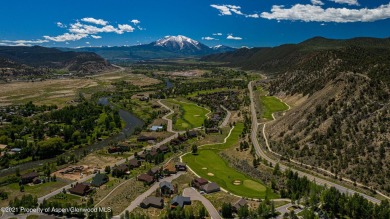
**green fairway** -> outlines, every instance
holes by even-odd
[[[277,98],[272,96],[262,96],[260,97],[262,108],[262,117],[266,119],[273,120],[272,113],[288,110],[288,106]]]
[[[205,119],[206,119],[206,114],[210,112],[206,109],[202,107],[197,106],[196,104],[174,100],[169,100],[170,103],[176,104],[180,106],[180,115],[176,120],[174,124],[174,129],[177,130],[185,130],[194,128],[202,126]]]
[[[188,155],[183,156],[183,160],[200,176],[209,180],[210,181],[215,182],[223,188],[237,195],[252,198],[264,198],[267,193],[269,198],[274,198],[278,196],[261,183],[230,167],[218,154],[219,151],[230,147],[237,143],[240,135],[243,129],[243,124],[239,123],[233,130],[226,143],[222,144],[217,144],[200,147],[198,151],[198,155],[186,154]]]

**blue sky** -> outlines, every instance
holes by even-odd
[[[92,1],[80,0],[20,0],[16,1],[4,0],[2,4],[3,11],[0,15],[0,45],[39,45],[52,47],[63,46],[69,47],[131,45],[151,42],[167,35],[184,35],[211,46],[222,44],[236,47],[245,46],[253,47],[258,46],[274,46],[286,43],[296,43],[315,36],[322,36],[330,38],[349,38],[361,36],[380,37],[390,37],[390,0],[236,0],[144,0],[140,1],[126,0],[96,0]]]

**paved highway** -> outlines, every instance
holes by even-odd
[[[297,172],[300,177],[306,176],[309,180],[314,181],[319,185],[326,185],[329,187],[334,187],[342,193],[346,193],[352,195],[356,193],[360,194],[362,196],[368,200],[375,203],[379,204],[380,200],[362,193],[355,191],[340,185],[334,183],[329,181],[312,175],[286,166],[280,163],[279,162],[280,169],[284,171],[284,170],[291,169]],[[259,124],[257,118],[255,106],[253,90],[252,81],[248,84],[248,88],[250,92],[251,107],[252,125],[251,140],[252,140],[256,153],[256,154],[274,165],[277,163],[277,162],[268,157],[262,149],[257,138],[258,128]],[[264,137],[267,142],[266,136],[263,132]]]

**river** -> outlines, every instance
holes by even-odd
[[[140,119],[131,113],[127,111],[120,109],[119,114],[121,118],[125,123],[125,126],[120,133],[115,134],[101,141],[98,141],[92,144],[85,147],[67,151],[62,155],[68,155],[72,154],[81,155],[83,154],[85,149],[89,153],[93,151],[99,150],[107,146],[113,142],[118,142],[124,140],[132,134],[133,134],[136,128],[142,128],[145,124],[143,120]],[[32,161],[21,164],[5,169],[0,170],[0,177],[3,177],[7,175],[13,174],[18,167],[20,171],[22,171],[34,168],[42,165],[47,162],[52,162],[56,160],[56,158],[52,158],[48,159],[35,161]],[[106,105],[110,104],[109,97],[103,97],[98,100],[98,104]]]

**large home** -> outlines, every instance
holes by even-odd
[[[142,142],[150,141],[154,141],[158,139],[157,138],[152,136],[139,136],[137,139],[137,141]]]
[[[129,169],[129,167],[125,164],[120,164],[120,165],[113,168],[115,170],[123,174],[130,174]]]
[[[21,180],[22,184],[25,184],[32,183],[35,178],[39,177],[39,174],[36,172],[31,172],[26,174],[25,174],[21,176]]]
[[[137,179],[139,181],[145,182],[145,183],[149,185],[153,183],[154,181],[154,177],[147,174],[142,174],[138,176]]]
[[[84,196],[90,193],[92,190],[89,185],[83,184],[84,183],[79,183],[77,184],[73,187],[69,189],[69,192],[76,195],[83,196]]]
[[[164,153],[165,153],[169,152],[169,148],[165,143],[163,146],[162,144],[159,148],[160,151]]]
[[[192,182],[193,187],[200,189],[202,186],[207,184],[208,182],[206,179],[202,178],[195,178]]]
[[[149,175],[153,177],[160,173],[160,167],[157,166],[152,168],[146,173]]]
[[[245,199],[242,198],[240,199],[234,203],[233,202],[232,207],[234,212],[238,212],[238,210],[242,207],[246,206],[248,203]]]
[[[174,164],[172,163],[174,162],[170,162],[164,166],[163,170],[165,175],[167,175],[176,174],[177,172],[177,170]]]
[[[161,181],[159,185],[160,189],[162,195],[170,195],[174,193],[175,193],[175,188],[172,184],[172,183],[165,181],[162,182]]]
[[[159,197],[155,197],[151,196],[146,198],[141,202],[140,207],[145,208],[153,207],[156,208],[162,209],[164,207],[164,203],[163,198]]]
[[[132,158],[134,159],[129,160],[128,165],[131,169],[133,169],[137,168],[141,166],[141,162],[136,158]]]
[[[105,174],[99,173],[95,175],[92,180],[91,185],[95,187],[99,187],[104,184],[108,182],[109,180],[109,176],[108,178],[107,174]]]
[[[200,189],[205,192],[207,193],[211,193],[220,191],[220,187],[214,182],[210,182],[212,183],[209,183],[205,185],[201,186],[201,188]]]
[[[186,171],[187,169],[187,168],[186,164],[181,162],[177,162],[175,165],[176,170],[179,171]]]
[[[184,197],[180,195],[179,195],[175,197],[171,200],[171,208],[176,208],[177,206],[184,207],[184,205],[191,205],[191,201],[190,197]]]

